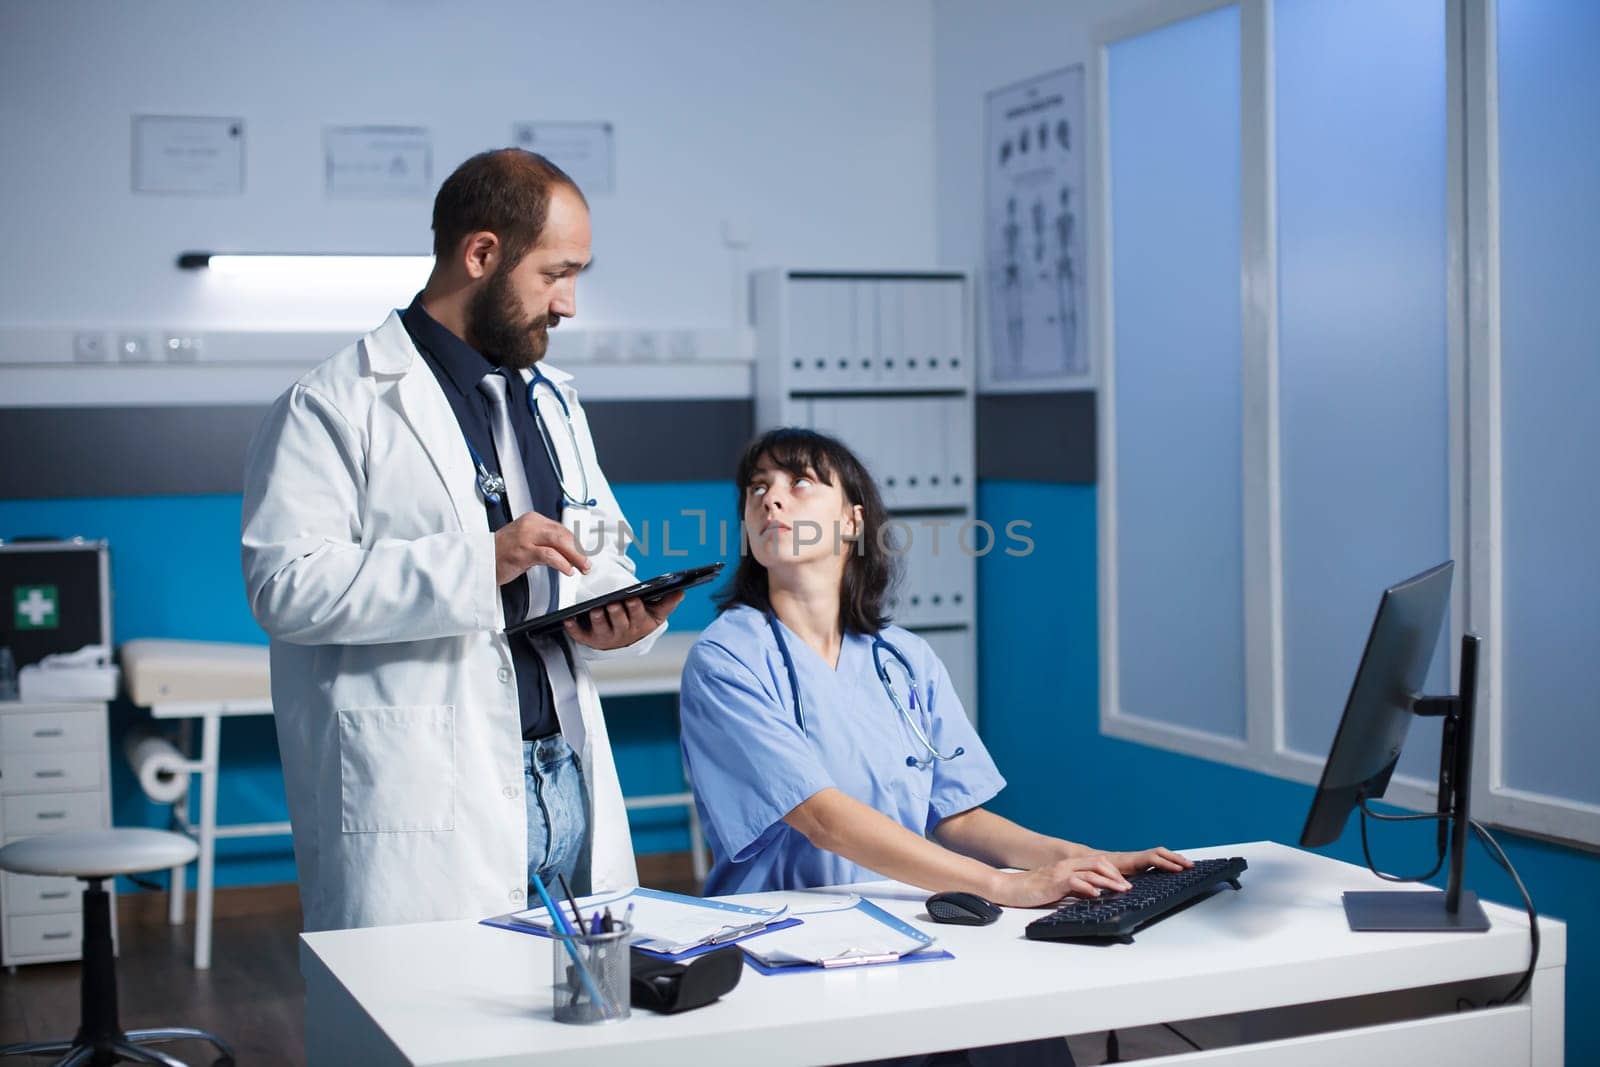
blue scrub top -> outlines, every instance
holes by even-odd
[[[846,634],[836,670],[791,630],[782,628],[803,695],[807,731],[798,725],[786,667],[763,613],[741,606],[722,613],[690,650],[681,682],[681,741],[697,808],[716,860],[705,887],[708,895],[815,887],[874,880],[883,876],[817,847],[783,821],[784,816],[821,789],[834,787],[919,834],[929,834],[941,820],[990,801],[1006,784],[967,717],[942,663],[923,639],[900,627],[887,626],[881,635],[907,657],[916,673],[920,710],[911,708],[901,668],[889,667],[899,699],[941,753],[965,748],[963,755],[922,768],[906,766],[906,757],[926,758],[926,751],[895,709],[874,671],[871,635]]]

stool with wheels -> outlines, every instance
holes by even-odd
[[[45,835],[23,839],[0,848],[0,870],[26,875],[69,876],[84,880],[81,1009],[80,1029],[71,1040],[30,1042],[0,1047],[0,1057],[57,1055],[57,1067],[97,1067],[124,1061],[185,1067],[181,1060],[146,1045],[157,1042],[190,1039],[208,1042],[220,1052],[212,1067],[234,1067],[232,1048],[215,1034],[185,1026],[123,1031],[119,1023],[109,895],[104,884],[111,877],[173,868],[194,860],[198,848],[186,835],[148,829],[113,829]]]

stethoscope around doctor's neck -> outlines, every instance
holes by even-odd
[[[564,503],[579,507],[594,508],[598,501],[590,496],[590,488],[569,405],[557,386],[535,366],[526,387],[526,401],[540,434],[541,440],[556,476]],[[578,468],[580,492],[575,495],[567,486],[562,467],[553,449],[549,431],[542,413],[536,401],[536,388],[541,385],[546,386],[561,408],[565,425],[573,447],[571,451]],[[499,504],[506,489],[504,477],[496,471],[491,470],[468,438],[466,443],[475,466],[477,488],[486,505],[493,506]]]
[[[938,761],[950,761],[964,754],[964,747],[958,747],[950,754],[941,753],[929,739],[911,712],[920,711],[916,676],[907,656],[879,633],[873,637],[872,652],[875,671],[883,688],[900,717],[911,730],[927,754],[923,759],[907,755],[905,762],[908,767],[923,769]],[[775,615],[768,613],[767,620],[788,675],[797,724],[803,733],[807,731],[801,690],[796,669],[787,644]],[[908,686],[910,711],[902,704],[893,687],[885,657],[897,663],[905,673]]]

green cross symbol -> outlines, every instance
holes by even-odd
[[[19,586],[14,589],[14,625],[17,630],[55,629],[60,625],[58,588],[50,585]]]

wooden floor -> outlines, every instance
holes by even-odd
[[[212,970],[203,972],[193,969],[193,896],[189,902],[189,923],[176,928],[166,924],[165,893],[124,894],[118,897],[119,953],[117,964],[121,1023],[127,1029],[185,1025],[211,1031],[233,1045],[239,1065],[296,1065],[304,1063],[304,984],[298,969],[297,940],[302,920],[295,886],[284,885],[219,890],[216,894]],[[80,967],[76,962],[18,967],[14,975],[0,968],[0,1043],[70,1039],[78,1027]],[[640,878],[647,885],[682,892],[697,892],[688,853],[640,857]],[[194,1042],[171,1042],[160,1048],[194,1066],[211,1063],[211,1046]],[[44,1063],[31,1059],[5,1062]]]
[[[123,895],[119,900],[119,956],[117,961],[120,1017],[124,1029],[185,1025],[211,1031],[233,1044],[239,1064],[303,1064],[303,983],[298,971],[296,940],[300,927],[300,912],[293,886],[219,890],[213,933],[214,968],[205,972],[192,968],[192,923],[175,928],[166,924],[164,894]],[[76,962],[24,966],[0,975],[0,1043],[69,1039],[78,1026],[80,966]],[[205,1043],[175,1042],[160,1047],[190,1064],[210,1064],[214,1054]]]
[[[303,982],[298,969],[297,940],[301,922],[296,886],[284,885],[219,890],[216,896],[212,970],[203,973],[192,968],[193,897],[189,903],[190,924],[173,928],[166,923],[165,894],[147,893],[119,896],[119,1006],[124,1029],[185,1025],[211,1031],[233,1044],[240,1065],[298,1065],[304,1063]],[[80,968],[76,962],[19,967],[14,975],[0,968],[0,1045],[22,1041],[59,1040],[71,1037],[78,1025]],[[644,884],[691,894],[697,891],[687,853],[640,857],[640,878]],[[1179,1039],[1158,1027],[1120,1033],[1123,1060],[1191,1050]],[[1070,1042],[1078,1063],[1084,1067],[1105,1061],[1105,1035],[1075,1036]],[[188,1064],[205,1065],[213,1060],[209,1045],[175,1041],[160,1047]]]

